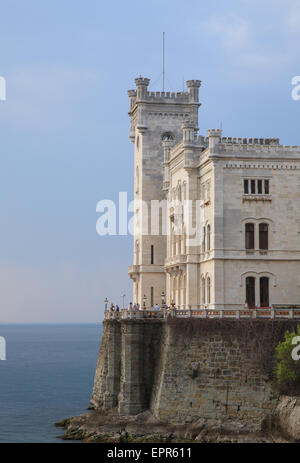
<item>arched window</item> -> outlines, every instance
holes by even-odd
[[[162,140],[174,140],[174,135],[170,132],[166,132],[162,134],[161,139]]]
[[[209,276],[207,279],[207,304],[210,304],[211,302],[211,281]]]
[[[259,226],[259,249],[263,250],[267,250],[268,248],[268,224],[266,223],[260,223]]]
[[[211,234],[211,228],[209,224],[207,226],[207,251],[210,251],[211,245],[211,237],[210,232]]]
[[[203,227],[203,231],[202,244],[202,251],[205,252],[206,246],[206,227]]]
[[[204,305],[206,301],[206,296],[205,279],[203,276],[202,281],[202,304]]]
[[[246,302],[247,302],[249,307],[255,307],[255,278],[253,277],[247,277],[246,280]]]
[[[269,307],[269,278],[267,277],[261,277],[260,280],[260,306],[263,307]]]
[[[253,223],[246,223],[245,228],[245,248],[249,250],[250,249],[254,249],[255,243],[254,237],[254,233],[255,227]]]

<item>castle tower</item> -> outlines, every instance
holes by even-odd
[[[134,145],[134,197],[136,201],[135,211],[134,261],[129,270],[129,274],[134,283],[133,301],[143,307],[144,301],[147,308],[151,307],[157,303],[161,304],[161,294],[166,291],[166,274],[164,268],[164,263],[166,255],[167,237],[161,233],[161,228],[158,234],[154,234],[151,228],[151,208],[150,204],[152,200],[160,201],[166,198],[163,184],[164,162],[164,152],[162,141],[167,139],[170,145],[178,143],[182,137],[182,122],[188,120],[192,122],[194,127],[198,127],[199,89],[201,82],[197,80],[187,81],[188,92],[148,92],[148,86],[151,80],[141,77],[135,78],[136,90],[129,90],[128,94],[130,101],[130,138]],[[147,204],[148,218],[145,206]]]

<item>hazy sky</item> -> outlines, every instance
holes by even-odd
[[[150,90],[161,90],[161,49],[162,31],[166,32],[167,90],[182,91],[182,79],[202,79],[199,125],[202,133],[208,128],[218,128],[222,120],[224,136],[247,137],[279,137],[284,144],[300,145],[299,115],[300,103],[291,100],[291,78],[300,74],[299,46],[300,40],[300,1],[279,0],[159,1],[41,0],[1,0],[0,57],[0,75],[5,77],[7,84],[7,101],[0,103],[0,225],[0,322],[96,322],[102,319],[104,297],[120,304],[124,291],[129,301],[132,287],[126,272],[132,261],[132,237],[99,237],[96,233],[96,203],[102,199],[117,199],[118,191],[127,191],[132,198],[133,166],[133,148],[128,138],[129,130],[127,90],[133,88],[134,78],[139,74],[151,78]]]

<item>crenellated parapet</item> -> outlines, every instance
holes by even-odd
[[[226,137],[222,137],[221,141],[223,145],[224,144],[235,144],[242,145],[240,144],[247,145],[263,145],[268,146],[272,145],[272,146],[276,145],[276,146],[280,145],[280,139],[278,138],[238,138]]]
[[[244,154],[248,153],[255,156],[260,156],[264,153],[269,153],[273,155],[287,157],[298,157],[300,153],[300,146],[285,146],[280,144],[280,138],[248,138],[226,137],[222,137],[222,131],[219,129],[211,129],[207,131],[207,139],[203,139],[203,144],[205,145],[208,139],[208,145],[210,152],[220,156],[223,153],[237,153]]]
[[[201,80],[190,80],[186,82],[187,87],[188,91],[173,92],[167,91],[148,91],[148,87],[150,83],[150,79],[142,77],[135,78],[136,90],[129,90],[128,93],[131,103],[131,110],[134,105],[142,102],[155,103],[194,104],[199,105],[199,89],[201,85]]]

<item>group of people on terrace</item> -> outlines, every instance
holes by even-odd
[[[138,303],[134,303],[134,305],[131,301],[126,309],[130,311],[136,311],[141,310],[140,306]],[[165,303],[160,306],[156,303],[152,309],[150,310],[159,311],[170,308]],[[112,303],[111,302],[110,308],[110,312],[120,312],[120,308],[117,304],[116,306]],[[141,309],[146,310],[146,307],[145,306]]]

